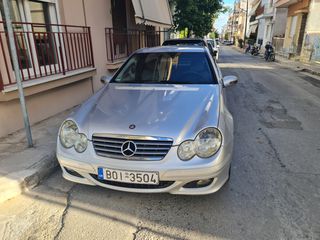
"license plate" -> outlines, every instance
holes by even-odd
[[[143,184],[147,184],[158,185],[159,183],[159,173],[157,172],[149,172],[129,171],[121,170],[106,168],[98,168],[98,178],[102,180],[106,180],[120,182],[128,183]]]

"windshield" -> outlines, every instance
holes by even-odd
[[[172,52],[170,53],[141,53],[133,55],[114,77],[112,82],[121,83],[153,83],[176,84],[216,84],[217,82],[216,78],[210,66],[207,58],[205,52],[195,52],[191,53],[181,52]]]

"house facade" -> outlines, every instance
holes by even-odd
[[[302,50],[304,35],[306,28],[307,19],[309,11],[310,0],[304,0],[300,1],[292,0],[277,0],[275,4],[277,8],[286,8],[288,13],[287,14],[286,27],[285,34],[283,42],[283,51],[284,55],[286,55],[290,58],[299,56]]]
[[[246,35],[249,40],[250,43],[252,44],[257,42],[258,38],[258,32],[260,33],[259,36],[260,37],[262,31],[258,29],[264,26],[259,26],[259,21],[257,18],[257,16],[259,16],[263,13],[264,9],[264,8],[261,4],[261,0],[255,0],[251,2],[251,9],[252,10],[248,11],[248,19],[249,19],[247,32]],[[262,22],[261,20],[260,23]]]
[[[275,0],[254,0],[251,6],[251,10],[249,14],[250,19],[249,22],[249,28],[247,33],[247,37],[251,38],[254,42],[263,46],[268,42],[273,42],[273,37],[277,36],[279,37],[284,36],[285,30],[285,24],[283,24],[286,20],[287,13],[286,9],[279,9],[275,7]]]
[[[303,0],[299,1],[295,0],[276,0],[276,8],[283,8],[287,9],[286,31],[283,40],[282,50],[288,58],[292,58],[306,62],[314,62],[319,63],[320,59],[320,50],[319,52],[320,44],[320,2],[316,0]]]
[[[101,88],[100,77],[104,75],[112,75],[133,51],[142,47],[150,47],[160,45],[164,39],[169,36],[168,31],[172,24],[171,11],[167,0],[95,0],[91,1],[79,0],[10,0],[10,11],[13,22],[14,33],[21,78],[23,83],[25,97],[31,123],[36,123],[62,111],[79,104]],[[15,78],[13,71],[10,50],[9,52],[7,34],[2,0],[0,0],[0,138],[23,127],[23,121]]]

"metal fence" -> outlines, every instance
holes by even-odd
[[[94,63],[90,27],[69,25],[47,24],[19,22],[13,22],[15,46],[16,46],[20,71],[21,73],[22,81],[26,81],[58,74],[65,74],[70,71],[76,70],[89,67],[94,67]],[[9,85],[15,84],[15,79],[12,68],[11,55],[9,48],[8,36],[5,22],[0,21],[0,90]]]
[[[112,63],[127,58],[131,53],[140,48],[148,47],[152,47],[161,45],[163,39],[169,38],[169,31],[154,31],[146,30],[126,29],[106,28],[105,31],[106,42],[107,54],[107,60]]]

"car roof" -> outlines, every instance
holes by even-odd
[[[171,45],[173,46],[163,46],[148,48],[143,48],[136,51],[136,53],[151,53],[176,52],[204,52],[206,51],[204,46],[177,46]]]
[[[186,45],[190,45],[199,44],[206,45],[206,41],[204,39],[196,38],[184,38],[180,39],[170,39],[166,40],[161,44],[164,45],[179,45],[177,44]]]
[[[204,39],[198,38],[172,38],[174,39],[169,39],[165,40],[166,42],[173,41],[204,41]]]

